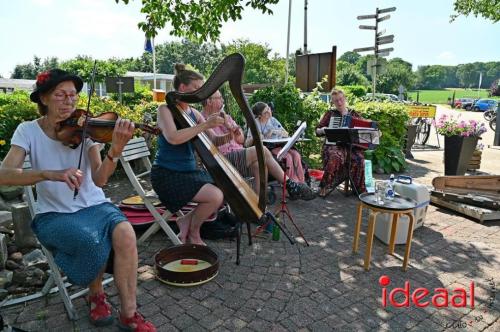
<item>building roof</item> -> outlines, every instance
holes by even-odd
[[[129,72],[126,72],[125,76],[131,76],[138,79],[147,80],[151,80],[155,79],[153,73],[139,72],[127,71]],[[169,74],[157,73],[156,75],[156,79],[162,79],[166,80],[171,81],[173,80],[174,76],[173,74]]]
[[[36,81],[34,80],[20,79],[0,78],[0,88],[9,88],[25,90],[32,90],[34,85]]]

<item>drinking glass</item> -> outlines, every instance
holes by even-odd
[[[375,199],[377,204],[384,205],[384,202],[386,185],[385,181],[376,181],[375,184]]]

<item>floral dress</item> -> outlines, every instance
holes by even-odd
[[[365,191],[364,166],[364,149],[352,146],[350,169],[349,168],[349,162],[348,158],[349,148],[344,145],[334,145],[326,144],[326,140],[322,148],[322,157],[324,174],[320,184],[320,188],[335,188],[340,184],[349,178],[349,172],[358,192],[360,193]],[[336,110],[330,110],[324,114],[316,128],[328,127],[332,116],[340,117],[341,113]],[[352,110],[349,110],[349,114],[353,117],[361,118],[358,113]]]

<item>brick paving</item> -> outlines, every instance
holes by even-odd
[[[139,310],[162,331],[386,331],[440,331],[445,330],[500,331],[500,297],[491,285],[491,279],[498,289],[500,278],[500,221],[481,224],[451,212],[430,205],[424,226],[415,231],[408,272],[401,271],[404,245],[396,245],[396,256],[387,255],[387,245],[378,240],[374,241],[370,272],[363,271],[363,256],[366,243],[367,217],[364,213],[359,254],[352,254],[356,199],[335,192],[326,199],[318,198],[310,202],[295,201],[289,202],[289,208],[310,244],[307,248],[302,242],[292,246],[283,236],[279,242],[264,237],[255,239],[253,246],[248,246],[244,234],[242,246],[241,266],[235,265],[236,245],[234,241],[208,241],[209,246],[217,252],[221,263],[219,273],[215,280],[197,287],[181,288],[165,285],[151,277],[150,270],[155,252],[171,244],[165,234],[157,233],[146,243],[139,246],[140,264],[138,295]],[[97,330],[89,322],[87,316],[88,308],[83,298],[74,300],[80,318],[74,323],[67,319],[60,297],[56,293],[49,298],[1,309],[4,320],[28,331],[80,331]],[[468,287],[472,280],[475,284],[475,308],[419,308],[412,305],[408,308],[383,307],[381,301],[381,288],[377,280],[384,274],[391,278],[391,287],[403,287],[405,281],[409,281],[413,290],[417,287],[453,289],[457,287]],[[415,151],[415,157],[406,174],[413,175],[419,182],[429,185],[433,177],[442,174],[442,151]],[[126,181],[115,178],[107,190],[117,200],[132,193]],[[118,308],[117,290],[112,284],[106,290],[113,305]],[[116,331],[116,327],[98,329],[104,331]]]

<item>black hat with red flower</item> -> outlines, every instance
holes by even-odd
[[[34,89],[30,96],[31,101],[38,103],[40,102],[40,94],[42,94],[49,91],[60,83],[66,81],[73,81],[77,92],[80,92],[83,86],[83,80],[79,76],[73,75],[66,71],[59,69],[52,69],[41,73],[37,75],[36,82]]]

